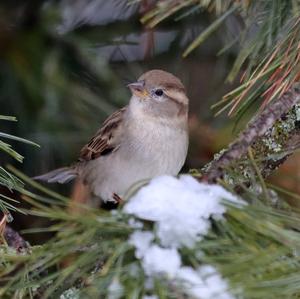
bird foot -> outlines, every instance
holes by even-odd
[[[113,193],[113,198],[117,204],[122,204],[123,203],[123,199],[118,195],[115,193]]]
[[[102,208],[105,210],[112,210],[117,209],[119,205],[123,203],[124,201],[121,197],[114,193],[112,197],[113,200],[104,202],[102,202],[101,207]]]

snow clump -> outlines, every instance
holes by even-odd
[[[200,183],[191,176],[183,175],[179,179],[169,176],[163,176],[152,179],[148,185],[140,189],[129,201],[124,207],[123,211],[134,216],[129,223],[135,230],[131,235],[129,241],[135,248],[135,257],[140,260],[144,271],[149,279],[163,275],[172,283],[181,288],[185,294],[197,299],[234,299],[233,295],[228,291],[228,285],[215,268],[209,265],[203,265],[197,269],[183,265],[179,251],[181,247],[191,248],[206,235],[211,226],[210,218],[221,219],[226,210],[221,200],[225,200],[244,205],[245,203],[220,186]],[[154,222],[154,231],[145,231],[140,220]],[[154,296],[144,296],[144,298],[158,298]]]
[[[162,245],[177,248],[183,246],[191,248],[194,246],[195,242],[200,241],[210,228],[211,224],[209,218],[221,219],[226,210],[222,202],[223,198],[233,202],[241,202],[238,198],[219,185],[211,185],[200,183],[192,177],[187,175],[182,175],[179,179],[169,176],[163,176],[155,178],[146,186],[140,189],[129,201],[124,207],[125,213],[131,214],[140,219],[155,222],[156,233]]]

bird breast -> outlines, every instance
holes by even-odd
[[[123,142],[126,143],[125,148],[130,148],[131,155],[127,159],[134,159],[140,167],[144,167],[145,174],[151,177],[163,174],[177,175],[183,165],[186,157],[188,144],[188,138],[186,130],[182,129],[179,125],[175,124],[170,125],[158,120],[144,118],[143,120],[135,121],[128,126],[129,133],[128,134],[129,138]]]

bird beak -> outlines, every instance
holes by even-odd
[[[127,87],[131,90],[132,94],[133,94],[141,98],[145,99],[149,94],[145,87],[145,82],[143,79],[142,81],[138,81],[133,83],[128,84]]]

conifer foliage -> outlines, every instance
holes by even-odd
[[[228,76],[229,82],[240,77],[240,84],[221,99],[214,107],[220,113],[226,110],[239,121],[255,103],[259,108],[248,125],[234,141],[202,169],[193,170],[176,178],[164,176],[133,186],[126,195],[125,203],[116,210],[106,211],[79,204],[70,212],[69,198],[39,184],[13,166],[0,166],[0,184],[27,204],[26,208],[18,209],[18,201],[0,192],[0,208],[3,214],[0,223],[1,243],[0,298],[144,298],[255,299],[300,298],[300,229],[300,212],[285,201],[286,197],[300,200],[299,195],[270,184],[264,180],[299,147],[300,93],[298,82],[300,78],[300,1],[197,0],[125,1],[117,2],[125,13],[117,20],[126,23],[139,19],[148,31],[169,20],[178,21],[191,16],[209,16],[210,24],[179,54],[187,58],[212,35],[221,33],[226,37],[224,47],[219,54],[230,51],[236,57]],[[73,89],[74,103],[73,112],[79,124],[87,119],[86,112],[95,109],[95,91],[101,94],[103,111],[108,112],[113,109],[111,102],[103,100],[112,96],[105,88],[109,84],[118,85],[107,64],[100,62],[102,71],[95,71],[92,61],[85,60],[83,33],[71,34],[79,25],[73,24],[63,27],[57,15],[57,1],[30,1],[30,7],[20,5],[20,22],[15,25],[14,37],[8,34],[12,27],[7,25],[0,37],[5,37],[9,46],[0,48],[6,60],[5,67],[14,87],[25,93],[18,98],[35,100],[44,96],[37,87],[43,85],[49,114],[63,104],[50,102],[54,93],[62,99],[71,92],[61,81]],[[30,229],[27,233],[49,234],[49,239],[39,245],[26,244],[22,249],[14,246],[7,241],[8,232],[14,234],[7,225],[12,221],[10,214],[12,210],[18,213],[25,213],[29,222],[32,217],[46,219],[48,224]],[[22,38],[22,33],[33,43],[50,47],[38,59],[37,69],[29,69],[25,58],[28,44],[24,42],[22,51],[14,44]],[[38,145],[33,142],[0,131],[0,151],[20,162],[24,159],[6,140]],[[63,68],[71,67],[85,75],[83,82],[56,69],[63,60]],[[34,23],[40,25],[42,17],[51,25],[31,35],[29,28]],[[37,74],[50,65],[50,77],[44,82],[36,82]],[[14,117],[0,115],[0,122],[15,121]],[[238,24],[239,28],[232,37],[232,24]],[[89,1],[96,10],[99,1]],[[92,27],[93,21],[91,10],[88,16]],[[61,8],[66,6],[69,1],[62,1]],[[114,39],[106,42],[113,44],[118,42]],[[68,112],[64,117],[71,118]],[[64,10],[66,15],[72,11]],[[86,90],[92,86],[95,90]]]

